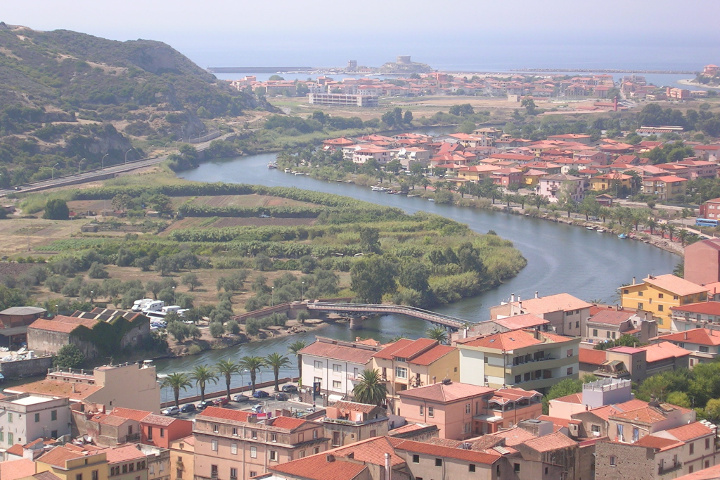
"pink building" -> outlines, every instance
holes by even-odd
[[[686,247],[684,256],[685,268],[684,278],[689,281],[699,285],[706,285],[720,281],[720,239],[708,239],[693,244]],[[703,216],[703,207],[708,215],[713,215],[720,216],[720,199],[716,199],[705,203],[701,208],[701,216]],[[711,202],[718,201],[717,205]],[[705,218],[714,218],[709,216]]]

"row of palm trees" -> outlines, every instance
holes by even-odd
[[[222,360],[212,367],[207,365],[198,365],[189,373],[179,372],[170,374],[163,379],[162,386],[173,390],[175,405],[179,407],[179,399],[180,391],[185,390],[195,384],[200,390],[201,401],[205,401],[205,390],[208,383],[216,384],[221,377],[225,378],[227,399],[230,400],[230,388],[233,375],[249,372],[252,393],[256,392],[256,385],[257,373],[264,368],[272,369],[274,376],[274,390],[279,392],[279,372],[281,368],[288,366],[291,362],[287,356],[274,352],[265,357],[255,356],[243,356],[237,363],[230,360]],[[304,341],[297,341],[288,346],[288,351],[296,356],[299,374],[301,373],[301,356],[299,352],[307,345]]]

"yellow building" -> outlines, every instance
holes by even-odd
[[[194,455],[195,439],[193,435],[170,442],[170,463],[171,461],[170,476],[171,480],[192,480],[194,476]]]
[[[108,465],[106,453],[90,453],[81,448],[68,443],[67,445],[56,447],[43,455],[36,460],[36,472],[41,473],[47,471],[51,472],[62,480],[108,480]]]
[[[629,175],[618,173],[609,173],[590,178],[590,189],[594,191],[601,191],[625,188],[629,190],[632,188],[632,183],[633,177]]]
[[[664,330],[670,330],[672,324],[671,319],[672,315],[671,308],[687,304],[702,302],[707,300],[708,289],[694,283],[671,274],[656,276],[649,276],[641,283],[620,287],[621,295],[621,305],[626,308],[641,310],[651,313],[658,321],[658,328]]]
[[[408,389],[440,382],[447,378],[456,383],[460,379],[459,368],[459,356],[457,348],[445,345],[440,345],[438,341],[426,338],[414,340],[402,339],[389,345],[382,350],[374,354],[371,362],[372,368],[380,371],[381,376],[387,387],[388,399],[391,403],[391,410],[394,411],[394,400],[398,398],[397,393]]]

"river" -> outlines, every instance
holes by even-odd
[[[504,238],[511,240],[528,261],[526,268],[506,283],[479,296],[436,309],[442,313],[474,321],[483,321],[489,318],[489,307],[509,298],[512,293],[529,299],[537,291],[542,296],[566,292],[588,301],[593,300],[614,303],[618,301],[617,288],[635,277],[639,280],[650,274],[669,274],[680,260],[677,256],[641,242],[619,239],[615,236],[557,223],[498,212],[436,204],[423,199],[373,192],[368,188],[349,184],[331,183],[268,169],[266,164],[275,159],[275,154],[260,154],[203,164],[197,169],[181,173],[180,177],[193,181],[242,183],[299,188],[342,195],[382,205],[401,208],[408,213],[427,211],[467,224],[474,232],[485,233],[491,229]],[[401,316],[389,315],[363,322],[363,330],[351,332],[346,325],[329,325],[318,331],[243,345],[223,350],[205,352],[201,355],[157,361],[158,373],[189,371],[197,364],[212,365],[221,359],[235,359],[245,355],[265,356],[272,352],[287,353],[287,345],[298,339],[312,342],[316,334],[342,339],[352,339],[356,335],[388,340],[398,335],[417,338],[422,336],[428,324]],[[294,375],[297,371],[293,357],[293,366],[282,370],[281,375]],[[209,385],[208,390],[223,390],[223,380],[216,385]],[[235,378],[232,385],[237,386],[248,379]],[[271,379],[271,373],[263,372],[263,380]],[[169,392],[163,392],[163,398],[169,398]]]

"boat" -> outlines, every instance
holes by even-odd
[[[603,233],[606,231],[603,229],[597,229],[597,231],[596,229],[597,233]]]
[[[278,167],[277,163],[273,162],[271,162],[267,164],[267,167],[270,169],[277,169]]]
[[[284,171],[284,173],[291,173],[291,169],[289,168],[285,168]]]
[[[372,186],[371,189],[373,191],[383,192],[387,190],[385,187],[379,186]]]
[[[626,234],[622,233],[618,235],[618,238],[621,239],[626,239],[629,237]]]
[[[597,228],[594,226],[586,226],[586,229],[589,230],[594,230]]]

